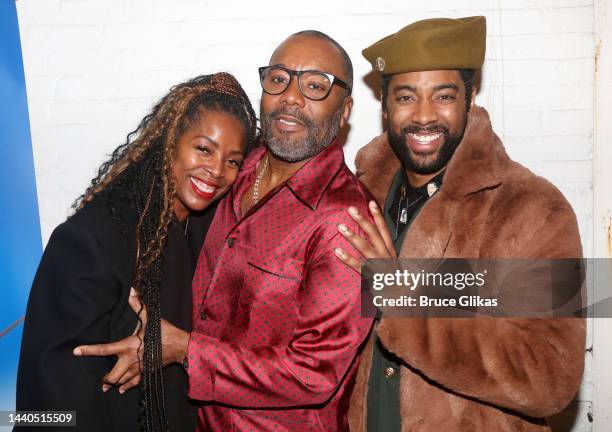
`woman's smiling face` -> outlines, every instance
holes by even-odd
[[[244,152],[246,145],[246,133],[243,125],[236,117],[229,113],[203,109],[198,120],[188,127],[178,140],[174,162],[173,172],[176,184],[176,194],[174,200],[174,212],[179,220],[184,220],[190,213],[203,210],[211,203],[223,195],[235,181],[244,157]]]

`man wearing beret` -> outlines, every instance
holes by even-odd
[[[344,226],[338,226],[341,233],[368,258],[571,258],[583,256],[575,214],[563,195],[550,183],[509,158],[484,109],[474,105],[474,72],[484,64],[486,25],[484,16],[458,19],[430,19],[414,23],[364,49],[363,54],[382,77],[382,108],[387,131],[359,151],[356,161],[358,174],[378,203],[369,205],[376,224],[372,225],[352,208],[351,215],[362,227],[370,240],[365,240]],[[582,318],[399,318],[382,316],[363,354],[349,413],[351,431],[414,431],[548,431],[545,418],[563,410],[576,394],[582,376],[586,326]],[[359,272],[359,261],[344,250],[336,250],[337,257]],[[533,286],[533,290],[550,288]]]

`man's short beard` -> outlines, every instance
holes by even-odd
[[[292,163],[302,161],[312,157],[318,154],[330,145],[339,132],[343,106],[341,104],[338,109],[328,118],[318,124],[306,116],[298,108],[287,108],[275,110],[269,113],[264,113],[261,108],[261,117],[262,135],[268,149],[275,157],[284,161]],[[277,117],[284,114],[290,115],[301,121],[306,127],[308,131],[306,136],[303,140],[298,140],[292,137],[292,134],[285,134],[281,133],[279,137],[273,135],[272,124]]]
[[[424,128],[420,128],[414,126],[402,128],[399,135],[395,133],[390,124],[387,124],[388,137],[390,145],[402,164],[404,169],[422,175],[427,175],[436,173],[442,170],[450,160],[463,138],[465,126],[458,135],[449,135],[448,127],[440,126],[436,126]],[[424,162],[418,160],[420,155],[415,155],[406,142],[407,134],[420,132],[441,132],[444,137],[444,142],[438,151],[436,156],[433,160]]]

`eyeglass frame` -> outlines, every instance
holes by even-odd
[[[285,92],[290,87],[293,76],[297,76],[298,87],[302,95],[309,100],[318,101],[326,99],[331,92],[334,84],[348,91],[349,95],[351,94],[352,88],[344,81],[332,74],[318,70],[308,69],[310,70],[301,70],[299,71],[290,69],[277,65],[271,65],[267,66],[263,66],[258,68],[260,79],[260,84],[264,92],[271,95],[279,95]],[[331,84],[326,95],[320,99],[313,99],[305,94],[301,86],[300,76],[305,73],[315,73],[323,75],[327,77]],[[277,93],[272,93],[266,90],[263,85],[263,74],[266,70],[275,68],[285,71],[289,76],[289,80],[284,90]]]

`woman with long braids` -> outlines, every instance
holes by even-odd
[[[75,213],[54,231],[45,250],[30,293],[23,336],[17,386],[17,410],[76,411],[76,430],[95,431],[170,430],[175,431],[194,430],[197,409],[186,398],[187,377],[180,365],[161,366],[161,318],[186,331],[191,331],[191,281],[205,233],[212,219],[214,203],[232,186],[245,155],[256,142],[256,116],[245,93],[231,74],[220,73],[198,77],[173,87],[102,166],[88,189],[75,203]],[[133,334],[138,336],[136,350],[142,350],[142,379],[138,390],[122,391],[121,385],[139,378],[126,374],[109,383],[108,372],[116,361],[111,357],[81,357],[72,354],[78,345],[104,343],[125,338]],[[145,324],[128,305],[129,292],[136,293],[148,312]]]

